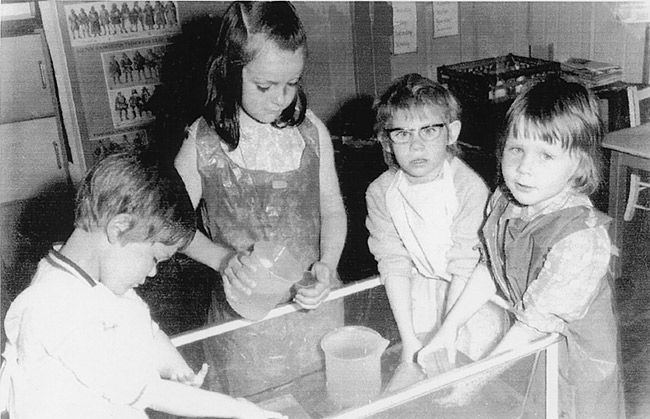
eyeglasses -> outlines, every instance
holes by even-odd
[[[430,142],[440,139],[442,134],[443,129],[447,125],[444,123],[438,123],[425,126],[418,129],[411,129],[409,130],[400,128],[386,129],[385,131],[392,142],[396,144],[405,144],[409,143],[413,140],[415,131],[417,131],[420,138],[426,142]]]

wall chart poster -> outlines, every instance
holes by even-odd
[[[117,152],[139,150],[144,148],[148,145],[147,130],[136,130],[121,134],[112,135],[91,140],[93,160],[88,163],[95,164],[110,154]]]
[[[160,83],[160,69],[162,65],[161,60],[165,52],[166,45],[149,45],[143,48],[130,48],[122,50],[113,50],[101,53],[108,104],[112,106],[111,113],[113,127],[118,128],[141,125],[153,120],[153,115],[146,105]]]
[[[73,47],[92,45],[100,43],[121,41],[132,39],[144,38],[165,33],[176,32],[179,28],[178,10],[175,1],[146,1],[142,2],[134,1],[130,2],[91,2],[65,5],[64,8],[68,26],[68,33]]]
[[[161,83],[160,72],[169,41],[181,31],[179,1],[140,1],[94,2],[56,1],[58,19],[79,126],[86,162],[90,163],[101,157],[111,144],[122,144],[124,139],[146,139],[155,117],[146,105]]]

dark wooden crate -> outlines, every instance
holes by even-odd
[[[561,66],[559,62],[551,61],[508,54],[508,55],[437,67],[438,82],[445,85],[464,102],[468,100],[479,102],[500,102],[512,99],[520,92],[522,87],[531,81],[555,75],[561,75]]]

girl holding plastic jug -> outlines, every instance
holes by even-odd
[[[334,164],[333,146],[327,129],[308,107],[301,83],[307,54],[306,33],[294,7],[287,2],[234,2],[225,13],[207,75],[207,99],[202,116],[189,128],[187,137],[175,159],[175,165],[184,182],[195,207],[201,205],[204,234],[199,233],[185,251],[187,255],[222,273],[223,290],[230,300],[236,298],[233,287],[246,294],[254,292],[255,284],[247,274],[251,262],[247,253],[252,244],[262,240],[285,246],[299,261],[302,271],[310,270],[318,281],[315,287],[299,289],[294,301],[307,310],[316,309],[339,282],[336,270],[345,240],[347,221]],[[295,324],[281,326],[269,320],[258,327],[254,337],[238,336],[236,345],[226,344],[210,349],[208,357],[219,363],[225,357],[231,367],[238,358],[249,363],[233,369],[229,382],[232,392],[244,394],[257,391],[268,383],[291,378],[286,369],[307,367],[317,354],[319,342],[309,342],[309,348],[288,339],[287,334],[297,335],[314,333],[320,320],[337,325],[343,313],[319,312],[298,313]],[[216,289],[210,312],[210,322],[222,322],[236,317],[221,290]],[[312,330],[306,332],[299,322],[312,323]],[[299,319],[302,315],[315,317],[311,320]],[[276,366],[267,360],[276,357]]]
[[[388,157],[389,169],[371,184],[366,193],[368,212],[366,224],[370,233],[368,244],[378,263],[381,280],[384,284],[402,341],[402,362],[414,362],[415,355],[442,323],[445,313],[461,292],[479,258],[479,231],[489,191],[484,181],[457,156],[460,147],[456,144],[461,128],[461,110],[459,102],[450,91],[441,85],[418,74],[409,74],[395,80],[377,102],[375,131]],[[506,314],[494,306],[487,307],[475,316],[463,330],[461,350],[471,358],[478,359],[490,350],[508,324]]]

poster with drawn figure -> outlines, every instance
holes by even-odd
[[[153,121],[155,117],[149,108],[148,102],[155,91],[156,85],[138,85],[124,88],[108,90],[108,95],[109,105],[112,111],[112,119],[114,128],[119,128],[142,125]]]
[[[169,35],[181,31],[178,16],[178,4],[174,1],[118,1],[116,2],[87,2],[64,5],[64,11],[67,23],[68,33],[72,47],[80,47],[102,43],[137,39],[161,35]]]
[[[104,76],[108,90],[119,89],[145,84],[160,84],[160,70],[167,45],[162,45],[149,45],[141,47],[105,52],[101,54]]]
[[[93,151],[94,163],[98,162],[107,156],[118,152],[127,151],[134,151],[141,150],[147,147],[148,143],[146,130],[138,130],[119,134],[115,134],[110,136],[102,137],[90,140],[94,147]]]

